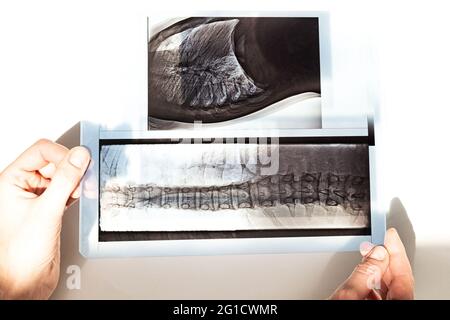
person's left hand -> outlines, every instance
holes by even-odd
[[[65,208],[73,200],[80,196],[79,182],[88,166],[90,161],[90,155],[84,147],[76,147],[69,151],[63,146],[47,140],[39,140],[26,151],[0,174],[0,299],[48,299],[56,287],[59,278],[60,260],[60,235],[62,218]]]

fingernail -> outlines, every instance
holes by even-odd
[[[382,246],[376,246],[371,252],[369,256],[371,258],[376,260],[383,261],[385,258],[387,253],[386,249]]]
[[[362,256],[365,256],[376,246],[370,242],[366,241],[360,244],[360,252]]]
[[[88,153],[85,148],[80,147],[79,147],[72,149],[72,151],[69,160],[72,165],[80,169],[84,168],[89,160],[90,157]]]

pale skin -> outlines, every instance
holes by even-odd
[[[79,147],[69,150],[65,147],[47,140],[39,140],[22,154],[0,174],[0,299],[45,299],[49,298],[56,286],[59,278],[60,264],[60,234],[63,214],[68,204],[80,196],[79,183],[90,161],[90,155],[85,148]]]
[[[361,244],[360,251],[363,257],[361,262],[357,265],[352,273],[344,283],[331,295],[330,299],[345,300],[409,300],[414,298],[414,280],[411,267],[406,252],[405,248],[396,230],[392,228],[387,230],[383,246],[376,246],[367,242]]]
[[[80,182],[90,162],[89,152],[84,147],[76,147],[70,150],[65,147],[48,140],[43,139],[38,141],[25,151],[0,174],[0,299],[48,299],[57,286],[60,270],[60,238],[62,219],[65,209],[80,196]],[[410,265],[403,245],[395,229],[388,229],[384,246],[375,246],[367,242],[361,245],[362,261],[355,269],[348,279],[333,293],[330,299],[414,299],[414,281]],[[373,288],[374,283],[379,285]]]

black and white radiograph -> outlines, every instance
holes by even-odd
[[[106,145],[101,147],[100,178],[100,226],[102,231],[202,231],[244,230],[368,228],[370,217],[370,204],[368,154],[367,144],[283,144],[272,146],[261,144],[138,144]],[[270,154],[269,160],[261,158],[263,154]]]
[[[177,128],[177,124],[198,122],[205,123],[218,123],[243,117],[265,108],[281,100],[299,94],[312,93],[321,94],[320,81],[319,34],[318,18],[232,17],[199,17],[185,19],[169,26],[151,37],[148,43],[148,112],[150,129],[166,129]]]

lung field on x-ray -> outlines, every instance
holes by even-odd
[[[234,52],[233,33],[238,20],[231,20],[214,22],[196,27],[171,36],[164,40],[154,52],[154,63],[150,71],[151,84],[157,97],[180,106],[185,104],[192,108],[208,108],[221,107],[226,103],[234,102],[257,94],[262,91],[244,71],[240,65]]]
[[[295,95],[321,94],[320,78],[319,27],[318,18],[308,17],[299,18],[243,17],[205,17],[185,19],[167,27],[152,36],[148,43],[148,112],[150,129],[173,129],[192,122],[215,123],[238,119],[266,108],[274,103]]]

